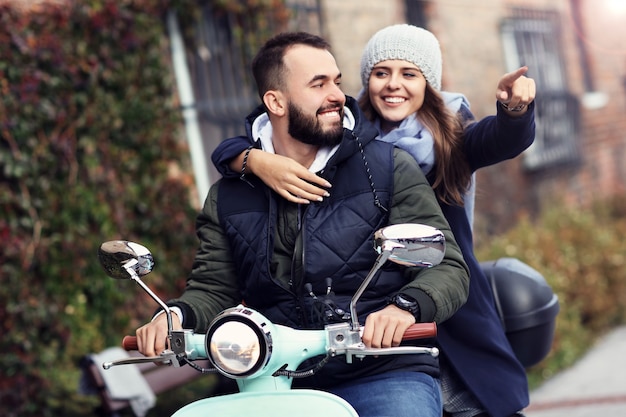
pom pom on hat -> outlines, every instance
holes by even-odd
[[[388,26],[374,34],[365,47],[361,60],[361,78],[363,88],[367,86],[372,69],[377,64],[386,60],[403,60],[415,64],[423,74],[427,82],[436,90],[441,90],[442,67],[442,57],[439,43],[436,37],[430,32],[422,28],[406,24]]]

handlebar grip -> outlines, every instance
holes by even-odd
[[[410,340],[423,339],[428,338],[432,338],[436,337],[437,333],[437,327],[436,323],[433,322],[429,323],[417,323],[410,326],[405,332],[402,341]]]
[[[122,348],[127,351],[131,351],[138,350],[137,337],[128,335],[124,337],[122,341]]]

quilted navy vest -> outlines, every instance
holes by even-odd
[[[219,182],[218,201],[220,222],[228,238],[237,267],[240,287],[245,303],[261,312],[274,322],[296,328],[320,327],[306,318],[310,316],[309,294],[303,290],[305,282],[311,284],[315,293],[325,292],[327,276],[332,278],[336,304],[348,312],[351,298],[378,256],[373,247],[373,232],[388,223],[388,212],[380,207],[390,208],[393,191],[393,146],[374,140],[362,146],[347,130],[342,144],[320,174],[333,184],[330,197],[323,202],[300,206],[290,205],[290,209],[302,209],[299,241],[294,252],[303,266],[298,273],[293,273],[289,283],[279,282],[270,272],[278,212],[277,195],[255,177],[248,178],[253,186],[241,180],[224,178]],[[367,314],[387,304],[387,297],[406,283],[398,266],[386,265],[372,282],[357,305],[360,320],[363,324]]]

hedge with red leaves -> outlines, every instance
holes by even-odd
[[[174,294],[180,290],[196,249],[194,223],[196,211],[189,194],[192,178],[187,167],[188,151],[179,134],[181,123],[163,18],[167,2],[94,0],[36,7],[27,13],[0,5],[0,246],[0,334],[0,413],[4,416],[89,415],[94,400],[77,394],[80,370],[77,364],[81,356],[115,344],[153,311],[156,305],[131,283],[106,278],[97,261],[97,249],[102,241],[123,238],[142,242],[154,252],[158,267],[149,279],[161,294]]]

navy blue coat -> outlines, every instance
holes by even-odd
[[[529,402],[527,377],[525,370],[516,357],[507,339],[495,306],[491,287],[474,254],[472,231],[464,208],[440,203],[441,207],[460,246],[471,275],[470,293],[466,304],[451,318],[439,326],[438,338],[445,360],[492,417],[506,417],[526,407]],[[516,157],[532,144],[535,135],[534,114],[534,104],[530,104],[527,112],[519,118],[508,117],[498,105],[498,115],[485,118],[469,127],[464,135],[464,149],[472,171]]]

